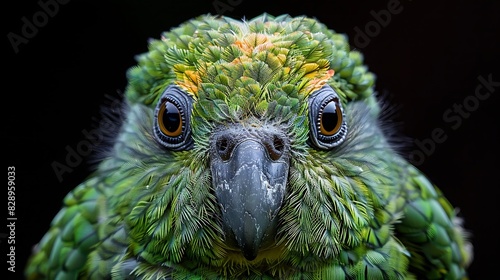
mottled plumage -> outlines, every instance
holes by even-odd
[[[200,16],[162,34],[161,39],[150,41],[148,52],[137,57],[139,64],[128,71],[129,84],[126,88],[124,122],[111,148],[93,174],[66,197],[63,208],[53,220],[51,228],[35,248],[26,270],[28,279],[311,279],[467,279],[466,269],[472,259],[472,247],[453,207],[429,180],[396,152],[379,116],[387,109],[380,105],[374,90],[375,76],[368,71],[359,52],[350,50],[347,39],[314,19],[306,17],[274,16],[264,14],[253,19],[240,21],[224,17]]]

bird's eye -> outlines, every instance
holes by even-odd
[[[175,137],[179,136],[182,132],[183,119],[182,118],[181,112],[177,106],[179,106],[168,100],[164,100],[160,106],[157,118],[158,118],[158,124],[161,132],[167,136],[171,137]]]
[[[339,100],[336,98],[331,99],[333,100],[328,101],[322,109],[320,113],[319,120],[320,134],[327,136],[332,136],[339,131],[341,127],[343,122],[343,118],[342,111],[339,104]]]
[[[165,91],[160,98],[160,99],[155,111],[154,122],[154,135],[157,141],[166,148],[172,150],[185,150],[191,148],[193,143],[191,136],[190,125],[190,116],[193,102],[192,98],[176,86],[170,86]]]
[[[330,86],[326,85],[309,97],[309,118],[311,126],[310,129],[310,142],[316,147],[320,149],[330,149],[339,145],[344,141],[347,134],[347,126],[343,109],[339,98],[337,94]]]

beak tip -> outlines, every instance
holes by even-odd
[[[246,248],[243,252],[244,257],[249,261],[251,261],[255,259],[257,255],[257,250],[246,250]]]
[[[264,219],[253,217],[249,212],[245,212],[238,228],[234,233],[237,238],[238,244],[242,253],[246,259],[250,261],[255,259],[257,257],[264,234],[263,229],[267,229],[270,223]]]

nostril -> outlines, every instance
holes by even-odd
[[[286,138],[285,138],[279,134],[273,133],[262,133],[261,131],[260,135],[252,135],[248,136],[243,134],[227,133],[217,135],[215,139],[216,139],[213,147],[213,151],[224,161],[230,160],[233,155],[233,151],[242,143],[248,141],[246,140],[251,140],[251,142],[260,142],[264,146],[267,153],[269,157],[273,160],[279,160],[283,155],[286,149]]]
[[[274,160],[278,160],[283,154],[285,146],[285,143],[283,139],[277,135],[273,135],[271,140],[269,141],[264,141],[264,143],[268,152],[269,156]]]
[[[223,161],[224,160],[228,160],[230,157],[233,147],[234,149],[234,144],[228,136],[223,135],[218,138],[216,142],[216,146],[217,152]]]
[[[225,138],[221,139],[217,142],[217,147],[218,151],[223,153],[224,152],[227,150],[228,146],[228,140]]]
[[[275,150],[280,151],[278,152],[282,153],[285,145],[283,139],[279,137],[276,135],[274,135],[273,139],[273,143]]]

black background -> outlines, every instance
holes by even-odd
[[[471,230],[475,250],[475,259],[470,269],[471,279],[483,279],[497,270],[499,244],[498,233],[493,228],[498,222],[498,169],[499,144],[498,109],[500,86],[494,87],[489,97],[474,104],[476,87],[481,84],[478,77],[500,82],[499,59],[499,3],[494,1],[450,1],[443,3],[401,0],[399,6],[400,11],[381,25],[375,18],[392,1],[340,1],[277,1],[219,0],[230,5],[219,9],[224,15],[237,18],[251,18],[265,12],[275,15],[287,13],[293,16],[305,15],[315,17],[336,31],[348,35],[352,46],[362,51],[369,69],[377,75],[377,91],[384,95],[397,110],[394,120],[403,125],[398,128],[401,135],[428,143],[434,129],[442,129],[447,139],[441,143],[434,142],[434,150],[424,157],[418,165],[443,191],[465,219],[465,227]],[[22,35],[23,16],[33,23],[33,15],[42,10],[37,1],[21,1],[3,4],[4,35],[3,44],[6,63],[2,63],[2,119],[3,167],[16,166],[16,274],[8,273],[9,279],[22,279],[22,271],[31,246],[40,239],[60,207],[63,197],[89,174],[91,167],[86,157],[59,181],[51,166],[54,161],[65,164],[68,148],[76,149],[86,138],[82,131],[94,129],[100,117],[99,108],[108,101],[107,97],[119,98],[126,85],[125,71],[135,64],[134,56],[147,50],[148,38],[158,38],[162,32],[200,14],[217,13],[217,1],[115,1],[93,2],[74,0],[59,6],[59,10],[49,17],[16,52],[8,38],[8,33]],[[467,117],[460,117],[460,126],[443,118],[443,113],[465,102],[470,111]],[[8,254],[6,239],[1,237],[1,260]],[[368,27],[368,36],[362,43],[356,34]],[[7,272],[8,265],[2,260],[0,271]],[[404,152],[423,151],[414,145]],[[2,225],[0,233],[9,232]],[[6,185],[1,193],[7,197]]]

